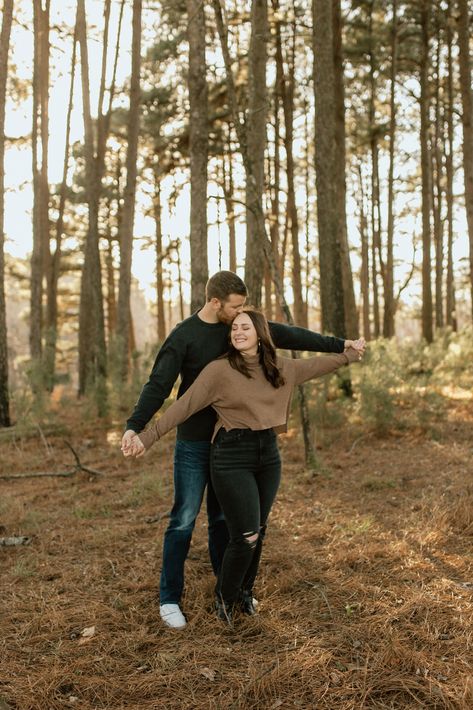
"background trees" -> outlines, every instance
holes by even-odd
[[[252,301],[263,305],[269,316],[279,318],[286,299],[297,323],[341,335],[373,337],[412,333],[431,341],[440,327],[471,324],[473,277],[472,177],[471,5],[465,0],[391,0],[346,0],[342,1],[254,0],[220,3],[234,86],[229,87],[213,5],[190,0],[147,5],[76,0],[63,20],[56,0],[17,1],[13,18],[13,48],[7,63],[10,2],[3,3],[0,88],[11,85],[6,102],[6,157],[16,155],[21,142],[23,182],[32,186],[28,234],[17,232],[10,201],[22,188],[6,175],[6,247],[21,239],[29,266],[27,323],[29,331],[29,354],[38,374],[35,386],[51,390],[61,374],[77,372],[77,389],[81,395],[93,385],[98,411],[106,412],[107,383],[118,357],[122,381],[128,378],[132,352],[146,340],[162,340],[175,322],[200,306],[208,273],[228,266],[246,276]],[[155,323],[144,339],[144,302],[134,313],[133,301],[141,248],[155,269],[147,299]],[[21,109],[29,118],[30,129],[16,135],[8,117]],[[24,272],[1,264],[1,276],[13,287]],[[32,70],[19,73],[20,46],[29,46]],[[55,184],[52,164],[60,135],[62,171]],[[0,364],[6,361],[7,327],[0,322]],[[58,114],[56,93],[59,83],[69,107]],[[2,401],[8,403],[5,368]]]

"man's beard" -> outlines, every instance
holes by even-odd
[[[216,315],[219,322],[229,325],[232,321],[233,319],[227,315],[224,311],[224,307],[222,306],[221,306]]]

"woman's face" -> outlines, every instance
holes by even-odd
[[[258,338],[256,330],[250,317],[247,313],[241,313],[233,320],[231,331],[231,342],[235,349],[243,353],[250,355],[256,354],[258,349]]]

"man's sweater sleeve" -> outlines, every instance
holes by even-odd
[[[344,349],[344,340],[336,337],[322,335],[305,328],[292,326],[272,321],[269,324],[271,336],[277,348],[288,350],[303,351],[325,352],[330,353],[342,353]]]
[[[359,354],[352,347],[343,353],[308,358],[294,359],[291,362],[291,368],[293,372],[294,384],[298,385],[312,379],[326,375],[338,369],[343,366],[359,360]]]
[[[216,380],[214,363],[210,363],[207,367],[205,367],[194,382],[184,394],[177,400],[170,405],[163,414],[144,431],[138,435],[147,450],[156,441],[172,429],[185,421],[193,414],[208,406],[215,401],[215,389],[214,385]]]
[[[180,373],[183,361],[186,354],[186,343],[178,331],[174,330],[166,340],[159,351],[148,380],[144,386],[131,416],[127,421],[126,428],[138,432],[142,431],[146,425],[160,408],[168,397]]]

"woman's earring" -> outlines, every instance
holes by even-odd
[[[258,339],[258,352],[260,352],[261,348],[261,339]]]

